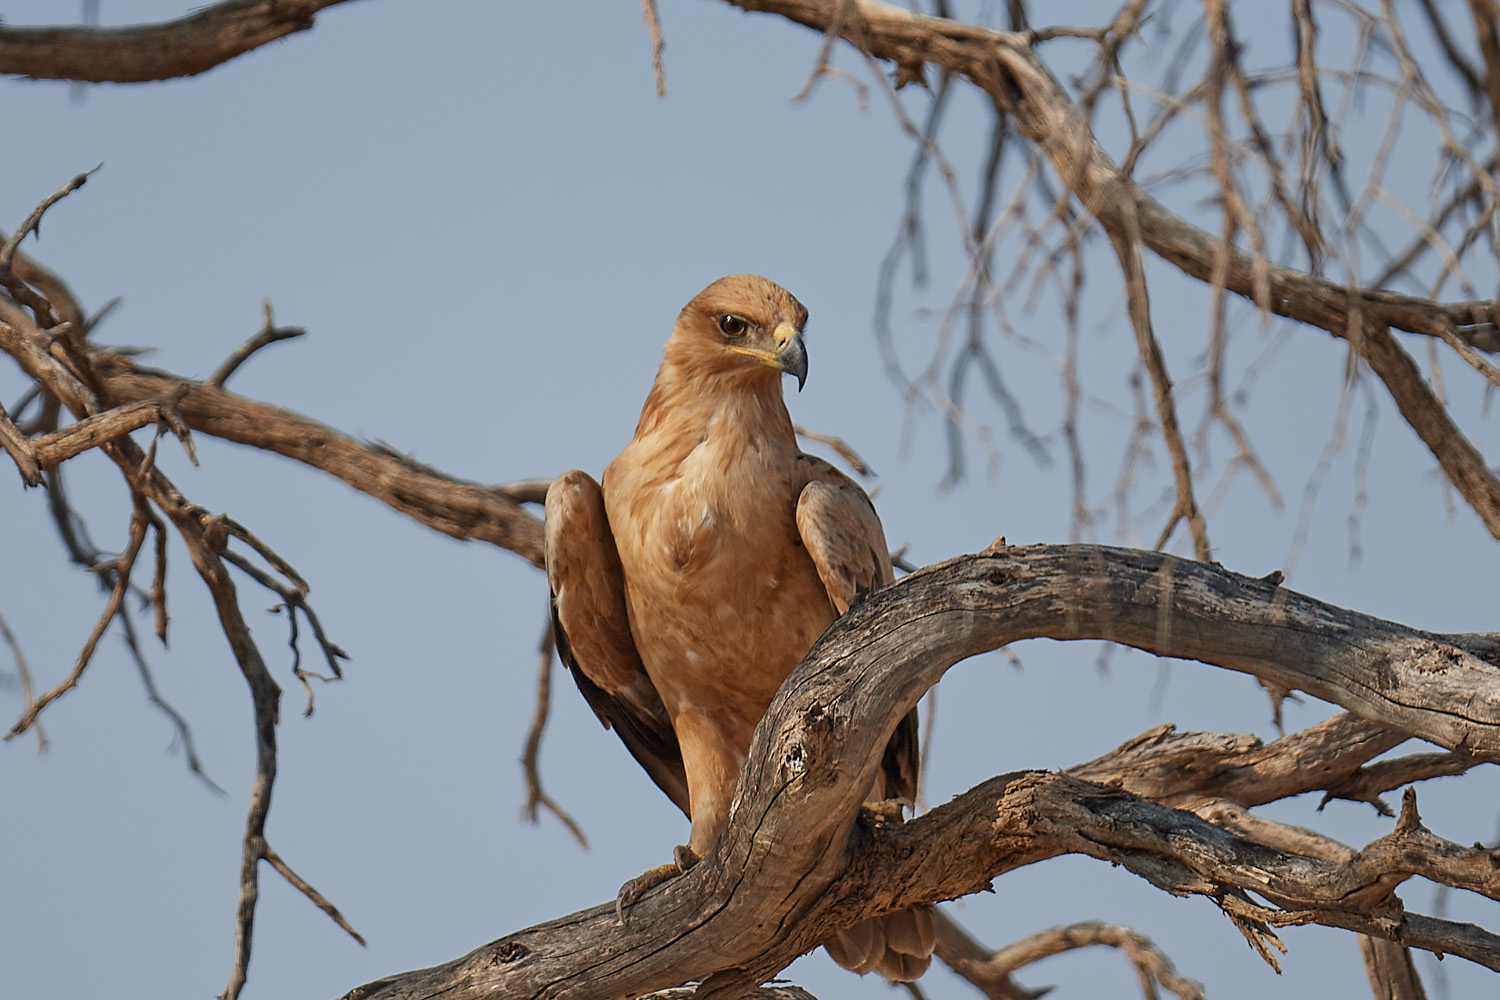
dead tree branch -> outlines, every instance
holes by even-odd
[[[1068,950],[1101,945],[1116,948],[1130,961],[1146,996],[1155,996],[1157,984],[1185,1000],[1206,1000],[1201,985],[1178,974],[1172,961],[1146,936],[1128,927],[1093,921],[1087,921],[1063,927],[1050,928],[991,953],[980,965],[985,976],[1012,971]],[[960,975],[980,974],[978,969],[960,970]]]
[[[1049,989],[1033,989],[1022,986],[1010,978],[1010,970],[992,966],[990,962],[994,952],[980,944],[943,909],[934,907],[933,915],[936,937],[935,954],[947,965],[991,1000],[1039,1000]]]
[[[256,352],[269,345],[284,340],[305,336],[306,330],[300,327],[279,327],[275,325],[271,302],[267,298],[263,303],[263,326],[258,332],[228,356],[215,370],[206,381],[206,385],[220,389],[231,375]]]
[[[57,431],[27,442],[40,469],[50,469],[67,460],[131,432],[154,423],[167,424],[175,415],[173,411],[185,393],[185,387],[153,400],[145,400],[116,407],[78,421]],[[197,461],[192,451],[191,437],[185,434],[181,440],[194,465]]]
[[[111,592],[105,608],[86,640],[70,673],[57,684],[34,700],[29,699],[25,711],[5,736],[6,741],[19,736],[32,726],[43,710],[56,699],[76,687],[93,658],[98,643],[109,626],[122,611],[126,595],[129,589],[132,569],[146,537],[150,516],[138,494],[129,529],[129,540],[125,551],[108,565],[99,568],[108,572],[112,578]]]
[[[30,669],[19,643],[1,615],[0,617],[0,637],[9,648],[16,665],[16,669],[22,690],[23,702],[26,711],[30,711],[34,703],[34,687]],[[34,722],[32,726],[36,736],[38,752],[45,752],[49,745],[43,728],[40,722]]]
[[[223,1000],[236,1000],[248,974],[259,885],[259,865],[274,855],[264,835],[277,768],[276,737],[281,693],[252,638],[227,567],[229,540],[244,541],[304,593],[307,587],[287,564],[231,519],[214,515],[188,500],[160,470],[155,461],[155,442],[145,451],[124,431],[97,435],[94,445],[118,467],[134,501],[129,544],[123,556],[99,568],[112,589],[106,607],[69,676],[29,706],[9,735],[21,734],[47,705],[78,682],[104,630],[122,609],[133,566],[150,528],[163,529],[153,506],[176,528],[211,597],[219,622],[251,694],[256,744],[256,762],[242,848],[235,959]],[[0,297],[0,348],[55,401],[57,412],[67,409],[81,425],[110,412],[113,404],[86,349],[84,315],[65,283],[17,250],[0,277],[9,298]],[[154,399],[149,410],[187,442],[187,427],[171,406]],[[164,633],[164,550],[158,546],[158,568],[151,592],[158,609],[158,633]],[[272,865],[326,912],[327,902],[280,860]],[[71,513],[63,503],[58,519],[66,539],[72,532]],[[69,543],[76,559],[89,554],[76,537]],[[76,434],[91,435],[108,421],[98,421]]]
[[[317,12],[347,0],[223,0],[172,21],[157,24],[110,28],[80,26],[52,27],[0,25],[0,73],[39,79],[67,80],[91,83],[137,83],[197,75],[263,45],[313,26]]]
[[[2,406],[0,406],[0,445],[11,457],[15,463],[25,486],[32,487],[41,485],[43,480],[41,467],[35,454],[33,445],[26,436],[13,422]]]
[[[1176,487],[1176,501],[1154,547],[1162,549],[1179,523],[1186,522],[1189,528],[1196,558],[1206,562],[1213,556],[1204,518],[1194,495],[1191,468],[1178,419],[1171,381],[1162,352],[1151,322],[1149,298],[1134,225],[1130,237],[1119,237],[1112,240],[1125,277],[1130,316],[1136,335],[1138,352],[1151,380],[1157,419],[1171,459]]]
[[[722,997],[763,981],[835,929],[888,909],[980,891],[1002,872],[1064,853],[1080,853],[1124,866],[1163,890],[1212,898],[1270,961],[1277,927],[1317,922],[1462,957],[1500,970],[1500,938],[1484,930],[1405,913],[1392,889],[1412,875],[1500,899],[1496,852],[1451,844],[1423,829],[1410,801],[1393,833],[1340,861],[1295,853],[1231,833],[1200,816],[1069,775],[1023,772],[998,777],[906,824],[869,827],[856,815],[879,760],[880,740],[952,663],[1022,638],[1101,638],[1245,672],[1340,703],[1361,715],[1487,760],[1500,759],[1500,666],[1440,637],[1334,607],[1219,567],[1151,553],[1095,546],[1001,548],[924,569],[883,590],[838,620],[784,686],[757,730],[724,835],[703,863],[645,896],[621,928],[611,903],[512,935],[444,966],[383,980],[349,995],[387,1000],[421,995],[623,997],[708,975],[707,992]],[[1309,758],[1335,756],[1350,770],[1383,739],[1381,731],[1344,716],[1296,742]]]
[[[588,841],[581,827],[543,788],[539,763],[541,741],[550,715],[551,697],[551,680],[555,648],[554,630],[549,616],[545,624],[539,648],[536,707],[525,743],[521,760],[527,791],[526,801],[522,808],[522,816],[533,824],[539,823],[539,809],[545,808],[566,827],[581,847],[587,849]]]
[[[1087,116],[1037,56],[1030,33],[1006,32],[918,14],[875,0],[728,0],[742,9],[774,13],[823,33],[837,35],[867,54],[896,64],[909,76],[928,62],[977,86],[1051,162],[1061,181],[1113,239],[1139,243],[1192,278],[1218,284],[1269,313],[1322,329],[1350,344],[1385,383],[1401,413],[1490,532],[1500,539],[1500,481],[1422,379],[1419,369],[1390,333],[1393,328],[1442,340],[1446,329],[1479,351],[1500,352],[1500,305],[1491,300],[1448,302],[1342,283],[1268,261],[1237,246],[1229,247],[1226,266],[1224,242],[1160,204],[1108,156],[1090,129]]]
[[[117,402],[151,399],[187,386],[176,410],[193,430],[295,459],[332,475],[426,525],[456,538],[487,541],[518,554],[539,568],[542,564],[542,528],[540,519],[525,510],[523,503],[536,501],[535,483],[488,487],[456,479],[378,445],[358,441],[334,429],[286,409],[252,400],[215,386],[139,366],[123,354],[100,351],[94,356],[94,367],[106,392]]]

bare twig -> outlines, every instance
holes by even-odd
[[[1172,961],[1146,936],[1128,927],[1095,921],[1088,921],[1044,930],[995,951],[983,963],[985,977],[1004,972],[1010,972],[1045,958],[1073,949],[1101,945],[1118,949],[1134,966],[1144,996],[1154,996],[1157,983],[1184,1000],[1206,1000],[1201,985],[1178,974]],[[962,969],[955,970],[969,979],[969,972]]]
[[[1444,326],[1441,331],[1443,340],[1490,383],[1495,386],[1500,386],[1500,369],[1483,358],[1449,326]]]
[[[1319,809],[1334,799],[1345,799],[1370,803],[1384,816],[1394,815],[1380,797],[1381,793],[1416,782],[1433,778],[1460,775],[1476,766],[1477,762],[1462,755],[1451,753],[1425,753],[1405,756],[1364,766],[1341,780],[1329,785],[1319,805]]]
[[[120,619],[125,643],[135,663],[149,702],[157,707],[171,720],[176,731],[176,738],[181,744],[189,771],[197,777],[213,791],[221,796],[227,794],[207,773],[197,752],[190,726],[180,712],[163,698],[156,686],[148,664],[140,647],[130,613],[126,610],[121,612]]]
[[[1149,249],[1196,280],[1209,280],[1220,241],[1150,197],[1107,156],[1088,128],[1087,110],[1071,99],[1020,35],[935,19],[860,0],[735,0],[737,7],[775,11],[824,32],[835,31],[872,56],[904,64],[916,58],[937,62],[950,73],[968,77],[1014,120],[1018,132],[1046,154],[1075,197],[1116,240]],[[1444,303],[1377,289],[1354,287],[1279,265],[1234,246],[1223,286],[1274,312],[1320,328],[1355,345],[1386,384],[1406,420],[1430,448],[1447,476],[1493,534],[1500,538],[1500,482],[1444,409],[1417,383],[1419,372],[1385,330],[1396,328],[1439,338],[1444,321],[1479,351],[1500,348],[1499,306],[1492,302]],[[1394,20],[1364,15],[1357,51],[1365,52],[1377,27],[1401,68],[1398,94],[1427,113],[1446,149],[1492,198],[1497,188],[1453,132],[1399,35],[1391,33]],[[1323,162],[1337,182],[1339,154],[1331,143],[1323,146]],[[1353,226],[1363,219],[1367,201],[1347,209]],[[858,30],[847,26],[850,9],[858,12]],[[1312,51],[1304,20],[1303,52]]]
[[[987,963],[993,953],[978,942],[943,908],[933,908],[933,919],[936,941],[935,954],[956,973],[968,981],[990,1000],[1037,1000],[1049,992],[1049,988],[1033,989],[1022,986],[1011,979],[1010,974],[1015,970],[991,966]]]
[[[663,59],[664,43],[656,0],[641,0],[644,18],[652,46],[652,61],[657,97],[663,97],[667,94]]]
[[[149,525],[156,523],[146,504],[152,504],[171,521],[186,545],[189,556],[209,592],[222,629],[250,691],[255,723],[256,762],[242,847],[234,961],[224,999],[236,1000],[248,976],[258,890],[258,863],[266,857],[265,829],[277,767],[275,730],[279,720],[280,689],[270,675],[239,608],[237,593],[221,553],[232,534],[266,554],[252,535],[225,519],[214,517],[182,495],[154,463],[155,439],[147,452],[127,435],[103,441],[97,446],[119,469],[136,503],[127,553],[105,566],[100,578],[114,581],[110,600],[71,677],[48,693],[55,697],[76,682],[103,629],[121,608],[131,571]],[[27,375],[44,385],[50,397],[81,419],[101,412],[102,383],[97,365],[110,355],[90,356],[72,338],[39,329],[0,296],[0,349],[11,355]],[[31,292],[36,316],[63,316],[68,327],[82,330],[84,313],[60,280],[19,253],[14,263],[31,287],[45,290]],[[72,558],[86,562],[90,551],[66,501],[48,497]],[[34,721],[46,696],[24,714],[19,727]],[[60,363],[50,352],[54,344],[62,347],[69,364]],[[283,562],[267,556],[278,569],[290,570]],[[52,469],[50,482],[62,483]],[[158,559],[158,579],[165,563]],[[174,410],[164,414],[171,425]]]
[[[1455,43],[1452,33],[1437,8],[1433,0],[1419,0],[1445,56],[1464,83],[1470,93],[1471,98],[1477,99],[1485,87],[1473,66]]]
[[[290,884],[302,893],[351,937],[362,946],[366,946],[366,941],[347,921],[338,909],[309,883],[293,871],[273,848],[268,844],[263,844],[263,858]]]
[[[539,822],[538,808],[544,808],[555,816],[569,831],[582,848],[588,849],[588,841],[580,826],[543,788],[540,775],[539,756],[541,742],[550,713],[551,675],[555,645],[553,626],[549,616],[545,625],[539,647],[539,667],[537,685],[536,708],[528,734],[521,760],[527,788],[527,797],[521,813],[533,825]]]
[[[273,612],[285,609],[287,614],[289,631],[288,645],[293,655],[292,670],[302,687],[307,699],[303,715],[308,718],[313,714],[315,700],[310,678],[325,682],[343,678],[341,661],[349,659],[348,654],[339,646],[328,639],[316,614],[306,599],[307,585],[288,566],[279,570],[292,581],[292,585],[283,584],[242,556],[226,548],[220,551],[220,557],[281,598],[281,604],[272,608]],[[330,671],[328,676],[302,667],[298,612],[306,616]],[[223,528],[241,539],[249,533]],[[221,524],[234,524],[231,519],[220,517],[217,521]],[[266,548],[261,555],[271,551]]]
[[[269,298],[263,300],[263,326],[258,332],[228,356],[209,377],[204,384],[220,389],[230,376],[254,353],[271,344],[279,341],[305,336],[306,330],[301,327],[276,327],[271,302]]]
[[[28,234],[34,233],[40,236],[40,224],[43,216],[50,207],[85,184],[89,178],[102,167],[102,163],[95,167],[77,175],[61,188],[47,197],[35,207],[29,216],[0,247],[0,272],[9,271],[20,244]]]
[[[16,638],[1,615],[0,618],[0,634],[11,651],[22,688],[22,694],[25,708],[28,712],[34,704],[34,690],[32,676],[25,657]],[[33,726],[37,740],[38,752],[46,752],[48,744],[44,729],[40,721],[36,721]]]
[[[821,443],[833,449],[850,467],[858,475],[864,478],[873,478],[875,473],[850,445],[839,437],[828,435],[797,425],[793,430],[798,436]]]
[[[506,486],[486,487],[447,475],[379,445],[359,441],[304,416],[169,373],[142,368],[122,356],[100,352],[93,360],[106,392],[117,402],[157,397],[183,384],[189,385],[178,411],[193,430],[281,454],[325,471],[430,526],[451,536],[489,541],[515,552],[539,567],[543,564],[541,520],[525,510],[521,503],[534,501],[537,489],[533,480],[520,484],[520,495],[513,495]]]
[[[874,325],[888,375],[897,385],[905,386],[908,381],[899,362],[891,314],[897,270],[904,259],[910,258],[913,284],[920,289],[927,281],[926,258],[921,219],[921,197],[924,179],[930,162],[929,148],[935,141],[950,94],[950,77],[944,73],[929,105],[921,133],[927,141],[917,144],[904,186],[905,208],[892,244],[882,260],[877,285]]]
[[[92,659],[98,643],[104,632],[121,610],[129,584],[131,571],[146,535],[148,520],[142,510],[143,505],[138,498],[137,507],[131,518],[128,543],[124,552],[107,567],[114,575],[114,584],[105,608],[87,639],[75,662],[73,669],[64,679],[29,704],[5,736],[7,741],[25,732],[49,704],[76,687]]]
[[[1484,66],[1485,75],[1484,84],[1494,128],[1493,134],[1500,138],[1500,27],[1497,23],[1497,18],[1500,14],[1492,0],[1468,0],[1475,27],[1476,37]]]
[[[1212,556],[1206,525],[1193,493],[1191,468],[1177,418],[1171,383],[1159,345],[1151,326],[1149,298],[1137,244],[1132,240],[1114,238],[1112,233],[1112,241],[1126,278],[1129,309],[1140,355],[1151,379],[1159,426],[1171,458],[1177,488],[1177,501],[1162,530],[1155,547],[1163,548],[1179,521],[1187,521],[1196,556],[1200,561],[1209,561]]]

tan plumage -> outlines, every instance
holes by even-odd
[[[784,679],[831,623],[864,593],[890,583],[893,571],[879,520],[865,492],[827,462],[800,452],[781,394],[781,374],[806,375],[802,336],[808,313],[790,293],[764,278],[742,274],[715,281],[680,313],[631,443],[605,470],[602,487],[584,472],[568,472],[554,481],[546,501],[546,559],[559,649],[590,705],[691,821],[689,851],[702,857],[718,837],[755,727]],[[827,943],[831,954],[847,967],[909,980],[925,970],[932,947],[931,914],[922,908],[871,920]],[[900,723],[884,756],[872,799],[915,799],[917,766],[915,714]]]

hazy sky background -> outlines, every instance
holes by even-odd
[[[1071,539],[1071,492],[1060,438],[1062,322],[1051,295],[1006,303],[1016,336],[993,338],[1005,375],[1055,459],[1044,469],[1005,433],[1004,415],[975,388],[971,416],[994,430],[995,455],[970,440],[970,477],[946,491],[944,426],[931,404],[908,405],[885,369],[871,328],[879,264],[895,232],[912,146],[877,88],[863,110],[855,87],[835,79],[796,103],[821,40],[795,24],[698,0],[662,0],[669,94],[657,99],[638,3],[359,2],[322,13],[315,28],[189,80],[125,88],[0,81],[9,145],[0,170],[0,228],[11,231],[41,198],[102,160],[103,170],[49,213],[29,251],[59,272],[89,309],[125,297],[95,338],[157,349],[143,362],[201,378],[260,325],[261,299],[310,335],[256,355],[229,385],[482,483],[599,469],[627,443],[677,309],[715,277],[750,270],[780,281],[810,307],[808,388],[788,401],[797,422],[847,439],[871,462],[887,537],[919,565],[981,548],[1002,533],[1014,544]],[[305,719],[275,598],[241,579],[242,605],[284,694],[270,843],[369,939],[362,949],[265,868],[247,998],[330,997],[383,975],[448,960],[502,934],[612,898],[621,882],[667,859],[688,826],[558,673],[543,776],[593,842],[583,851],[552,818],[526,825],[519,757],[530,716],[547,587],[541,574],[507,551],[446,539],[313,470],[198,435],[199,468],[163,441],[161,463],[190,499],[245,523],[301,571],[327,631],[352,655],[345,682],[318,688],[316,715]],[[186,717],[219,797],[188,774],[168,720],[150,704],[114,631],[79,687],[46,711],[47,753],[29,735],[0,747],[0,982],[7,997],[212,997],[230,974],[241,838],[254,750],[249,697],[183,550],[174,544],[170,560],[171,648],[146,647],[159,689]],[[1080,644],[1030,643],[959,666],[942,682],[926,798],[938,803],[997,772],[1088,761],[1155,724],[1274,737],[1268,704],[1250,678],[1194,664]],[[1321,599],[1431,630],[1494,630],[1496,547],[1375,384],[1357,394],[1349,444],[1333,462],[1290,586]],[[1279,980],[1207,900],[1178,900],[1091,859],[1061,859],[1009,875],[953,911],[982,940],[997,947],[1054,924],[1093,919],[1127,923],[1151,937],[1215,998],[1358,996],[1365,988],[1352,936],[1292,928]],[[1345,352],[1321,331],[1295,328],[1256,381],[1242,413],[1288,504],[1275,511],[1243,476],[1213,512],[1209,532],[1224,566],[1257,576],[1288,564],[1304,487],[1332,430]],[[0,606],[43,687],[64,676],[103,604],[92,576],[67,565],[41,493],[12,480],[0,493]],[[1090,504],[1112,490],[1129,421],[1134,348],[1107,248],[1095,248],[1083,307],[1082,371],[1100,401],[1084,408]],[[893,316],[903,363],[920,370],[964,265],[946,194],[934,185],[926,201],[932,285],[898,298]],[[1193,428],[1201,409],[1207,297],[1152,260],[1154,318]],[[1493,769],[1419,790],[1426,824],[1454,842],[1493,841],[1500,812]],[[1096,949],[1047,960],[1018,977],[1061,998],[1132,994],[1135,979],[1120,955]],[[122,547],[131,508],[113,465],[92,453],[68,464],[70,491],[101,548]],[[1309,797],[1265,810],[1360,846],[1392,829],[1370,807]],[[943,143],[972,198],[990,115],[975,97],[953,106]],[[849,977],[818,951],[783,974],[825,998],[890,996],[883,981]],[[1460,363],[1444,361],[1454,408],[1492,459],[1500,437]],[[1495,978],[1475,965],[1419,958],[1435,996],[1486,996]],[[1356,564],[1347,521],[1359,487],[1354,450],[1370,399],[1377,414]],[[163,20],[187,9],[174,0],[102,0],[105,23]],[[1282,330],[1239,317],[1229,363],[1240,373]],[[1397,169],[1420,200],[1435,145],[1415,126]],[[74,3],[0,4],[7,23],[49,23],[78,16]],[[1111,515],[1092,534],[1099,541],[1151,545],[1166,508],[1120,532]],[[1287,43],[1280,10],[1244,31],[1275,62]],[[1050,23],[1104,24],[1111,5],[1047,4]],[[1500,925],[1494,902],[1451,896],[1448,916]],[[978,995],[936,965],[922,985],[933,998]],[[0,707],[22,711],[9,656],[0,653]],[[1313,700],[1287,706],[1287,726],[1300,729],[1331,713]],[[1160,448],[1133,510],[1157,500],[1167,462]],[[1434,889],[1415,880],[1402,892],[1411,910],[1434,912]],[[1054,57],[1063,79],[1088,50],[1064,41]],[[1197,155],[1187,132],[1150,167]],[[0,364],[0,399],[13,404],[23,381]],[[1333,52],[1348,26],[1330,13],[1323,30]],[[867,69],[845,51],[838,64],[868,82]],[[1179,204],[1215,227],[1211,204]],[[1213,437],[1213,470],[1230,452]]]

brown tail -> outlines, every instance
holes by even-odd
[[[839,932],[823,945],[838,965],[862,975],[876,971],[894,982],[910,982],[921,976],[928,968],[935,945],[935,936],[931,906],[921,905],[872,918]]]

